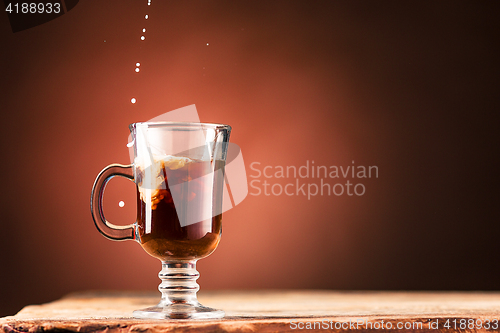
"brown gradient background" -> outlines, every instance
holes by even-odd
[[[127,136],[129,123],[146,120],[173,109],[196,103],[202,122],[225,122],[233,127],[231,141],[241,146],[249,177],[257,174],[248,167],[253,161],[268,165],[304,165],[308,159],[318,165],[378,165],[380,178],[360,181],[367,187],[365,196],[318,196],[309,201],[302,196],[248,196],[244,202],[224,215],[224,233],[220,246],[212,256],[199,262],[201,292],[211,289],[292,288],[419,290],[499,290],[498,128],[499,96],[499,5],[494,1],[157,1],[148,8],[146,0],[85,0],[60,18],[26,31],[12,34],[6,14],[0,14],[1,70],[2,170],[0,265],[0,316],[13,314],[26,304],[46,302],[73,291],[92,289],[157,289],[160,263],[146,254],[136,242],[111,242],[100,235],[93,225],[89,205],[91,187],[98,172],[109,163],[128,163]],[[120,179],[111,181],[106,194],[106,216],[118,225],[134,221],[134,184]],[[145,42],[139,40],[143,26],[147,28]],[[137,61],[142,62],[140,74],[133,72]],[[124,209],[117,206],[119,199],[126,202]],[[294,180],[269,180],[283,184]],[[133,106],[130,97],[138,98]]]

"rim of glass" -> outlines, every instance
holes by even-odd
[[[214,123],[189,122],[169,122],[167,121],[163,122],[142,122],[132,123],[128,126],[131,130],[134,126],[145,126],[153,128],[158,127],[169,127],[181,129],[184,128],[200,128],[223,129],[232,130],[230,125]]]

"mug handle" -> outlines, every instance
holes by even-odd
[[[104,191],[107,184],[110,179],[116,176],[124,177],[134,182],[133,165],[111,164],[102,170],[97,177],[94,183],[91,194],[91,212],[96,226],[102,235],[112,240],[122,240],[135,239],[135,225],[133,224],[122,226],[118,226],[111,223],[105,219],[102,206]]]

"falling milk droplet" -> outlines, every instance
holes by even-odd
[[[145,15],[145,19],[148,19],[148,15]]]
[[[118,203],[119,207],[124,207],[125,204],[124,201],[121,201]]]
[[[141,69],[137,68],[136,67],[135,72],[139,72],[140,70]]]
[[[145,36],[141,36],[141,40],[145,40]]]
[[[135,104],[136,102],[136,98],[132,98],[131,101],[131,103]]]

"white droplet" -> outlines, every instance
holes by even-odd
[[[136,66],[139,67],[140,65],[139,61],[138,63],[137,61]]]
[[[146,32],[146,29],[144,27],[142,31],[145,32]]]
[[[145,40],[145,36],[141,36],[141,40]]]
[[[136,98],[132,98],[131,101],[131,103],[134,103],[132,104],[136,103]]]
[[[149,16],[147,15],[145,15],[145,19],[148,19]]]
[[[206,43],[207,47],[209,44],[210,43]]]
[[[139,72],[141,70],[139,68],[135,68],[135,72]]]
[[[124,201],[121,201],[118,203],[119,207],[124,207],[125,204]]]

